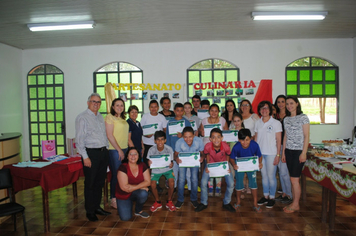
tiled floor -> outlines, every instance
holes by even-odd
[[[209,198],[209,207],[200,213],[196,213],[190,203],[187,190],[184,206],[176,212],[170,212],[164,208],[152,214],[150,218],[146,219],[135,217],[130,221],[122,222],[114,209],[105,206],[105,209],[111,211],[112,215],[105,217],[99,215],[99,222],[89,222],[85,216],[83,193],[83,179],[79,179],[78,188],[79,202],[73,202],[71,186],[53,191],[49,193],[50,207],[51,233],[44,234],[41,191],[39,187],[21,192],[16,195],[17,201],[25,206],[29,235],[121,235],[132,235],[136,236],[140,235],[169,236],[181,235],[185,236],[198,235],[210,236],[217,235],[237,235],[241,236],[270,235],[276,236],[283,235],[291,236],[312,235],[336,235],[341,236],[356,235],[356,206],[338,197],[337,203],[335,231],[328,231],[328,224],[322,224],[320,220],[321,204],[321,187],[308,179],[307,184],[307,201],[301,203],[301,210],[293,214],[287,214],[282,211],[284,204],[278,203],[273,208],[268,210],[264,207],[262,213],[252,213],[252,198],[250,194],[243,200],[241,209],[234,213],[222,210],[222,198],[217,197]],[[11,218],[0,225],[0,236],[17,235],[24,235],[21,215],[16,218],[18,222],[18,231],[14,232]],[[149,212],[149,208],[153,202],[151,194],[143,209]],[[166,189],[162,194],[162,201],[166,200]],[[262,196],[261,183],[259,183],[259,197]],[[235,193],[232,200],[235,202]]]

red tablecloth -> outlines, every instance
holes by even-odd
[[[330,163],[326,161],[313,156],[309,155],[303,169],[303,174],[308,177],[312,179],[322,186],[323,186],[338,194],[346,199],[350,202],[356,205],[356,175],[352,173],[336,168]]]
[[[69,165],[59,164],[53,164],[46,166],[42,168],[24,167],[15,167],[11,165],[7,165],[2,168],[10,168],[13,179],[13,184],[15,192],[35,187],[40,185],[43,189],[43,190],[47,192],[64,187],[77,181],[81,175],[83,177],[83,169],[81,168],[73,171],[69,171]]]

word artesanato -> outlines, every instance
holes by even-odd
[[[136,83],[113,83],[113,88],[116,90],[154,90],[152,91],[159,90],[157,91],[166,90],[180,90],[181,88],[181,84],[175,84],[171,83],[167,84],[152,84],[152,85],[149,83],[145,84],[141,83],[142,84]]]

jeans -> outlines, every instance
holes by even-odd
[[[179,165],[175,162],[177,161],[173,161],[173,171],[175,179],[174,182],[174,186],[176,189],[178,180],[179,172]]]
[[[184,202],[184,188],[186,177],[186,175],[187,169],[190,169],[191,175],[190,180],[191,178],[191,184],[192,188],[191,189],[190,200],[193,201],[197,201],[197,195],[198,181],[198,177],[199,167],[190,167],[188,168],[183,167],[179,167],[178,186],[178,201],[180,202]]]
[[[277,165],[273,165],[274,160],[276,156],[277,155],[266,155],[262,154],[263,158],[262,162],[263,166],[261,170],[262,180],[263,189],[263,193],[265,197],[270,196],[268,197],[274,200],[276,191],[277,185],[276,175]]]
[[[205,205],[208,205],[208,189],[209,173],[206,173],[204,168],[201,181],[201,203]],[[233,192],[234,186],[234,181],[232,176],[231,173],[230,174],[225,176],[225,180],[227,187],[226,186],[226,191],[224,196],[223,203],[225,205],[230,203],[231,201],[231,197]]]
[[[287,164],[282,162],[282,160],[281,159],[278,165],[279,172],[279,176],[282,188],[283,193],[284,193],[289,196],[292,197],[291,187],[291,183],[288,169]]]
[[[126,200],[116,199],[118,213],[122,221],[127,221],[131,219],[132,217],[132,212],[133,202],[136,201],[135,212],[136,213],[138,213],[142,211],[143,206],[146,201],[148,197],[148,193],[147,191],[142,189],[138,189],[138,190],[133,191],[130,197]]]
[[[110,182],[110,198],[115,198],[115,191],[118,180],[117,179],[117,172],[121,164],[121,160],[119,158],[119,154],[117,150],[109,150],[109,157],[110,155],[109,162],[109,167],[112,174]],[[123,152],[126,153],[127,149],[122,149]]]

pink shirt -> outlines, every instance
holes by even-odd
[[[204,148],[204,153],[210,155],[210,162],[208,163],[212,163],[225,161],[227,160],[226,156],[231,154],[230,146],[225,142],[221,142],[220,151],[218,152],[214,149],[213,144],[214,143],[210,142],[206,144]]]

